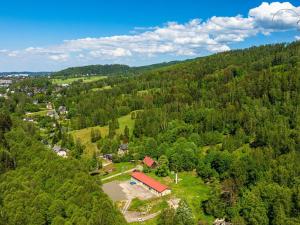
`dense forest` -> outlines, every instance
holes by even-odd
[[[171,65],[178,63],[178,61],[171,61],[173,62],[164,63],[160,63],[151,65],[136,67],[130,67],[126,65],[115,64],[107,65],[91,65],[79,67],[72,67],[56,72],[51,75],[56,76],[64,76],[62,77],[93,75],[113,76],[120,75],[128,75],[139,74],[143,72]]]
[[[101,153],[113,153],[115,162],[143,159],[146,155],[163,162],[157,172],[158,176],[165,176],[171,171],[193,171],[211,187],[210,199],[198,203],[206,214],[218,218],[224,218],[234,224],[247,225],[293,225],[300,224],[300,82],[300,41],[287,44],[276,44],[226,52],[183,62],[178,62],[152,68],[133,75],[124,67],[116,68],[121,74],[93,82],[87,83],[76,81],[66,88],[61,88],[55,92],[55,88],[46,78],[29,80],[16,84],[16,92],[7,100],[1,100],[0,105],[3,112],[0,118],[1,167],[0,184],[0,224],[82,224],[123,224],[123,220],[110,201],[96,186],[100,183],[97,178],[88,176],[86,163],[80,157],[83,151],[78,151],[80,144],[70,138],[69,131],[90,127],[108,125],[110,133],[106,136],[99,134],[95,141]],[[53,101],[56,109],[62,105],[68,108],[67,123],[57,125],[50,139],[51,144],[60,143],[73,151],[73,157],[69,159],[59,159],[45,148],[40,142],[43,138],[34,127],[19,122],[19,117],[30,108],[30,98]],[[136,123],[130,132],[127,127],[120,135],[114,131],[120,127],[116,119],[129,113]],[[194,224],[199,221],[190,220],[185,223],[180,223],[170,211],[164,210],[158,224]],[[43,95],[39,94],[32,97],[21,93],[38,85],[47,90]],[[129,141],[129,154],[122,157],[117,156],[118,144]]]
[[[15,117],[10,117],[8,111],[4,110],[0,115],[0,225],[27,225],[55,224],[59,225],[66,224],[80,224],[84,225],[89,224],[107,225],[116,224],[125,224],[125,220],[105,194],[100,190],[101,181],[95,177],[91,177],[88,173],[88,169],[85,164],[78,160],[74,159],[62,159],[39,142],[40,137],[36,128],[31,124],[27,124]]]

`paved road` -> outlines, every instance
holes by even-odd
[[[102,179],[102,181],[103,181],[116,177],[124,174],[127,173],[128,173],[132,172],[136,169],[134,168],[129,170],[116,174],[113,175]]]

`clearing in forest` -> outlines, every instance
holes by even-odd
[[[79,77],[63,78],[51,79],[53,84],[61,85],[64,84],[70,84],[76,81],[81,80],[85,83],[94,82],[100,80],[105,79],[108,77],[106,76],[82,76],[84,77]]]
[[[84,128],[84,129],[72,131],[71,133],[75,139],[79,139],[86,147],[85,153],[89,154],[93,154],[93,152],[97,149],[96,144],[92,143],[91,140],[91,131],[92,129],[96,129],[100,130],[102,138],[108,135],[108,130],[109,132],[108,126],[96,126],[94,127]],[[126,125],[128,126],[130,133],[131,134],[132,134],[134,126],[134,122],[135,122],[131,117],[131,113],[129,114],[118,118],[119,125],[119,129],[116,130],[116,133],[119,134],[123,133]]]

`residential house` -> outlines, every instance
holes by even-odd
[[[56,115],[55,111],[52,110],[47,112],[47,116],[51,117],[52,118],[56,116]]]
[[[149,156],[145,156],[144,160],[143,158],[143,162],[147,167],[151,168],[155,168],[156,167],[156,163],[155,160],[154,160],[150,157]]]
[[[49,102],[46,104],[46,108],[49,110],[52,110],[53,109],[52,104],[53,103]]]
[[[8,87],[12,84],[12,80],[7,80],[9,79],[6,80],[4,79],[0,79],[0,87]]]
[[[63,158],[67,158],[67,149],[62,148],[61,146],[55,145],[52,149],[57,155],[63,157]]]
[[[111,154],[104,154],[103,157],[104,158],[108,160],[112,161],[113,157],[113,155]]]
[[[121,156],[122,156],[128,153],[128,143],[124,143],[120,145],[118,151],[118,155]]]
[[[68,113],[67,108],[64,106],[59,106],[58,111],[58,112],[60,115],[64,115]]]

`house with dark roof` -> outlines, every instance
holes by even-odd
[[[128,153],[128,143],[124,143],[120,145],[118,149],[118,155],[121,156],[122,156]]]
[[[52,149],[57,155],[63,157],[63,158],[67,158],[67,150],[61,147],[62,146],[55,145]]]
[[[163,184],[141,172],[135,171],[131,174],[131,182],[133,182],[144,187],[145,188],[149,190],[154,194],[157,196],[163,196],[171,193],[171,191],[169,187]]]
[[[154,161],[151,157],[147,156],[145,156],[144,160],[143,158],[143,162],[147,167],[152,168],[154,168],[156,165],[155,159]]]
[[[68,112],[66,107],[64,106],[60,106],[59,105],[58,112],[60,115],[67,114]]]

